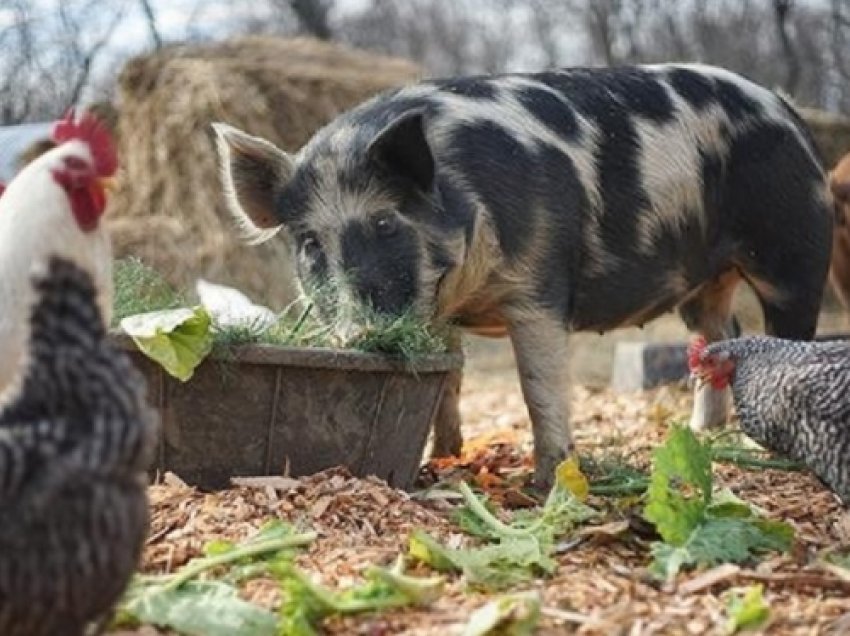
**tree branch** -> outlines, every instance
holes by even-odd
[[[785,84],[784,89],[793,96],[797,91],[801,75],[801,66],[798,53],[788,33],[787,25],[793,6],[793,0],[774,0],[773,5],[776,28],[787,67]]]
[[[139,0],[139,3],[144,14],[153,45],[156,50],[162,49],[163,41],[157,26],[157,21],[155,12],[149,0]]]

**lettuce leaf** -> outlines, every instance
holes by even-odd
[[[466,483],[459,484],[459,489],[465,501],[465,506],[459,510],[456,519],[463,530],[488,542],[484,546],[461,549],[447,548],[422,530],[416,530],[409,536],[409,555],[439,571],[455,571],[463,573],[467,582],[474,587],[489,589],[503,589],[529,580],[535,576],[553,573],[557,565],[553,557],[556,540],[569,532],[581,523],[598,516],[598,512],[580,501],[587,493],[587,481],[574,459],[567,459],[557,467],[555,483],[543,506],[531,513],[524,512],[516,513],[507,524],[498,519],[487,501],[475,495]]]
[[[213,340],[210,315],[204,307],[198,306],[193,308],[184,308],[151,312],[127,317],[121,321],[120,326],[133,340],[141,352],[158,363],[172,376],[184,382],[191,378],[195,369],[212,350]]]
[[[699,441],[690,429],[679,426],[673,428],[664,445],[656,450],[644,516],[655,525],[664,542],[655,542],[651,548],[654,559],[651,569],[656,575],[666,579],[672,578],[684,567],[709,566],[727,562],[746,562],[767,551],[787,551],[793,542],[793,529],[787,523],[761,518],[758,510],[726,491],[714,493],[711,466],[711,447]]]
[[[277,632],[277,617],[270,611],[239,598],[236,588],[224,582],[192,580],[176,588],[132,585],[126,594],[120,611],[125,618],[118,621],[123,623],[136,622],[171,628],[189,636],[275,636]]]
[[[727,609],[728,619],[726,628],[727,634],[734,634],[741,630],[756,629],[764,626],[770,616],[770,609],[763,597],[763,585],[757,584],[746,589],[742,595],[732,594],[727,602]]]
[[[473,612],[461,636],[487,636],[499,634],[505,636],[529,636],[534,633],[541,614],[541,600],[539,592],[528,592],[506,595],[492,600]]]
[[[271,568],[280,585],[283,598],[278,629],[279,636],[312,636],[317,633],[316,625],[327,616],[353,614],[414,605],[426,605],[436,600],[442,592],[444,584],[443,577],[414,577],[404,573],[404,557],[399,557],[391,568],[368,567],[364,573],[365,582],[339,591],[334,591],[315,583],[304,573],[289,562],[283,561]]]

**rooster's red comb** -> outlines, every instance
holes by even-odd
[[[102,177],[108,177],[113,175],[117,169],[117,153],[109,130],[91,113],[85,113],[79,120],[75,120],[73,109],[70,109],[64,118],[56,122],[53,129],[52,138],[57,145],[73,140],[80,140],[88,145],[92,154],[97,174]]]
[[[706,339],[702,336],[696,336],[691,342],[688,347],[687,357],[689,370],[694,371],[700,366],[700,358],[707,345]]]
[[[0,195],[1,197],[6,187],[1,181],[0,183]]]

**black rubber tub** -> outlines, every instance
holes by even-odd
[[[406,362],[381,355],[312,348],[286,348],[263,345],[234,346],[226,352],[212,354],[196,369],[193,377],[186,383],[179,382],[138,351],[129,337],[114,335],[114,341],[129,354],[147,379],[149,402],[161,412],[162,425],[154,471],[172,471],[188,483],[207,490],[228,487],[231,477],[288,474],[299,477],[341,464],[358,476],[376,475],[396,487],[409,489],[417,473],[429,430],[450,371],[462,367],[462,354],[454,353],[430,355]]]

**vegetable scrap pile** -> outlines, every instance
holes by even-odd
[[[424,355],[444,353],[448,350],[449,328],[429,326],[411,313],[389,318],[370,310],[363,310],[355,322],[364,326],[344,341],[337,336],[334,325],[326,325],[317,319],[315,307],[311,301],[300,299],[279,313],[253,302],[239,290],[199,279],[194,294],[175,290],[155,271],[135,257],[117,261],[114,273],[114,325],[131,338],[140,351],[157,363],[170,375],[183,382],[190,380],[195,370],[215,348],[225,356],[229,347],[248,344],[264,344],[277,346],[334,348],[389,355],[408,361]],[[198,303],[191,302],[190,297],[197,295]]]
[[[230,490],[201,494],[170,475],[151,490],[153,526],[141,574],[129,592],[114,633],[133,634],[404,634],[658,633],[729,634],[757,628],[776,634],[840,633],[850,627],[850,527],[833,497],[807,472],[791,465],[776,465],[732,435],[699,439],[678,424],[689,407],[687,394],[664,389],[630,397],[580,389],[572,396],[581,461],[562,463],[555,488],[544,497],[528,488],[530,438],[520,398],[496,383],[467,385],[462,403],[470,440],[459,460],[432,462],[422,470],[421,489],[411,494],[395,491],[376,479],[355,479],[339,468],[303,479],[276,477],[240,479]],[[187,615],[214,622],[199,633]],[[200,610],[209,604],[230,611]]]

